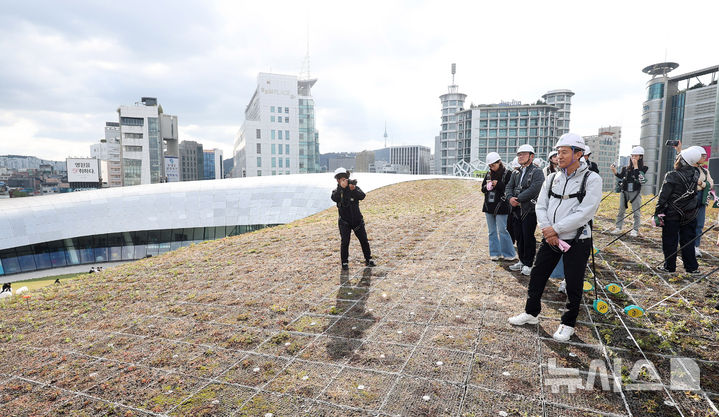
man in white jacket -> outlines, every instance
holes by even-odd
[[[598,208],[602,194],[602,179],[598,174],[589,170],[583,156],[586,146],[582,137],[572,133],[567,133],[561,137],[556,146],[558,152],[559,172],[551,175],[546,179],[539,194],[536,206],[537,221],[542,231],[543,239],[530,276],[525,312],[510,318],[509,322],[514,325],[536,324],[541,310],[541,298],[549,276],[561,258],[563,258],[568,301],[567,310],[562,316],[560,326],[553,336],[556,341],[567,341],[572,336],[581,303],[586,265],[592,249],[590,223]],[[560,241],[569,244],[570,248],[564,252],[560,249]]]

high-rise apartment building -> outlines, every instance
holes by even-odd
[[[195,141],[182,141],[179,145],[179,157],[180,179],[182,181],[192,181],[204,179],[204,161],[205,159],[202,144]]]
[[[458,128],[457,112],[464,110],[464,103],[467,95],[459,92],[459,88],[454,81],[454,76],[456,72],[456,65],[452,63],[452,84],[448,86],[448,92],[440,96],[442,108],[441,125],[440,134],[435,137],[435,171],[439,174],[452,174],[454,164],[466,157],[469,158],[469,138],[464,138],[464,131]]]
[[[615,189],[616,177],[612,172],[610,166],[618,163],[621,134],[621,127],[615,126],[606,126],[598,129],[598,134],[590,136],[583,136],[586,144],[590,147],[592,154],[589,160],[597,163],[603,182],[603,191],[611,191]],[[618,165],[616,169],[621,170],[621,166]]]
[[[714,178],[719,177],[719,94],[717,94],[717,76],[719,72],[719,66],[714,66],[673,77],[666,75],[679,66],[677,63],[665,62],[644,67],[643,72],[653,77],[647,82],[647,97],[644,103],[641,124],[640,143],[645,149],[644,162],[649,168],[647,175],[647,185],[642,189],[644,193],[658,193],[666,173],[672,170],[676,153],[673,147],[664,145],[667,140],[680,140],[684,148],[695,145],[705,147],[709,157],[709,170]]]
[[[547,104],[552,105],[557,108],[556,132],[556,136],[560,137],[564,134],[569,132],[571,105],[571,99],[574,94],[571,90],[563,89],[549,91],[541,97]]]
[[[218,149],[209,149],[204,151],[204,167],[203,165],[204,172],[203,179],[207,180],[214,179],[221,179],[224,177],[223,172],[224,172],[223,163],[223,154],[222,150]]]
[[[236,137],[234,148],[234,177],[270,175],[283,175],[299,173],[311,173],[320,172],[318,133],[315,126],[314,100],[311,95],[311,89],[317,79],[299,79],[295,76],[278,74],[260,73],[256,90],[245,110],[245,120]]]
[[[457,123],[464,139],[465,145],[462,155],[464,162],[483,161],[488,152],[495,152],[499,153],[503,161],[509,162],[515,157],[517,148],[523,144],[529,144],[534,147],[536,156],[545,159],[558,140],[556,124],[558,119],[558,112],[555,106],[547,104],[523,104],[517,101],[494,104],[473,106],[467,110],[457,113]]]
[[[162,108],[154,97],[142,97],[141,101],[129,106],[122,106],[118,109],[121,138],[121,146],[123,186],[164,182],[166,178],[165,171],[165,156],[178,157],[178,142],[177,117],[164,114]]]
[[[529,144],[535,147],[536,156],[544,159],[553,147],[561,134],[569,132],[572,90],[552,90],[542,96],[547,102],[539,101],[535,104],[524,104],[515,100],[493,104],[473,105],[466,109],[464,105],[467,95],[459,92],[453,77],[453,84],[448,87],[448,93],[441,95],[442,111],[442,121],[440,135],[435,137],[435,150],[434,157],[436,174],[461,175],[459,166],[483,161],[488,152],[498,152],[504,161],[511,161],[516,154],[517,147],[523,144]],[[453,64],[452,72],[454,78],[455,68]]]
[[[117,122],[106,122],[105,127],[105,138],[98,143],[91,145],[91,156],[100,160],[101,170],[103,183],[106,183],[108,187],[121,187],[123,183],[122,173],[121,140],[120,124]]]

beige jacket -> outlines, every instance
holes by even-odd
[[[705,187],[707,181],[709,184],[709,188],[712,189],[714,185],[713,179],[712,178],[708,170],[702,167],[699,167],[700,174],[699,179],[697,186],[698,191],[699,190],[703,190]]]

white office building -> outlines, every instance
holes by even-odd
[[[119,187],[123,185],[122,176],[121,139],[120,124],[117,122],[106,122],[105,129],[105,138],[98,143],[91,145],[91,157],[99,159],[101,168],[101,175],[103,186],[112,187]]]
[[[142,96],[141,101],[129,106],[122,106],[118,109],[121,135],[122,168],[123,182],[125,186],[166,182],[165,166],[165,156],[179,157],[178,142],[177,116],[166,115],[158,104],[156,98]]]
[[[430,175],[430,159],[431,151],[429,147],[418,145],[401,145],[399,146],[392,146],[374,151],[374,161],[375,167],[380,166],[379,162],[382,161],[386,162],[390,165],[406,167],[410,170],[407,173],[418,175]],[[391,171],[393,173],[405,173],[402,169]],[[385,172],[378,170],[369,172]]]
[[[311,88],[317,79],[304,80],[292,75],[259,73],[257,87],[245,111],[245,120],[236,137],[234,148],[234,177],[242,177],[285,175],[301,173],[315,173],[320,171],[318,133],[315,127],[314,101],[311,95]]]
[[[614,190],[617,179],[611,171],[611,165],[618,163],[621,138],[621,127],[616,126],[599,127],[597,135],[583,136],[585,142],[590,148],[592,152],[589,160],[596,163],[603,181],[603,191],[610,191]],[[621,170],[621,166],[617,165],[618,172]]]

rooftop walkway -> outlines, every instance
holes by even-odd
[[[611,307],[606,317],[592,311],[592,297],[585,297],[575,336],[566,344],[552,341],[565,300],[551,281],[547,288],[539,324],[512,328],[505,319],[523,309],[528,278],[508,271],[508,262],[489,261],[480,187],[475,181],[433,180],[400,184],[375,190],[361,203],[378,268],[363,268],[359,245],[354,237],[350,249],[350,271],[340,271],[336,212],[333,208],[291,224],[201,244],[156,257],[118,266],[65,286],[51,286],[26,298],[15,297],[0,304],[0,415],[179,416],[585,416],[716,415],[719,381],[716,298],[705,298],[706,280],[651,309],[645,317],[634,320],[620,311],[627,304],[651,305],[697,278],[663,277],[651,267],[662,258],[655,231],[643,230],[645,238],[626,239],[604,248],[613,237],[597,232],[600,287],[615,281],[626,289],[618,296],[599,291]],[[701,391],[677,390],[675,383],[688,380],[672,371],[673,357],[689,357],[701,373]],[[596,222],[598,231],[609,227],[618,201],[611,196]],[[635,368],[640,359],[653,363],[660,377]],[[717,249],[700,264],[707,271],[719,262]],[[654,383],[637,391],[638,382]]]

